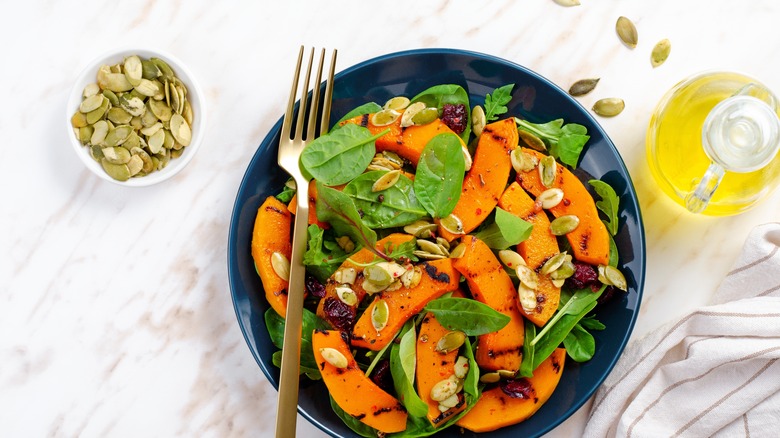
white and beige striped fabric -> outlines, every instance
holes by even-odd
[[[780,437],[780,222],[758,226],[750,233],[740,257],[733,270],[727,274],[715,296],[715,304],[692,312],[677,322],[657,330],[646,337],[629,345],[613,371],[596,394],[585,433],[586,437]]]

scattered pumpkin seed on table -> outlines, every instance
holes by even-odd
[[[631,20],[624,16],[620,16],[616,23],[616,31],[618,35],[622,42],[632,49],[635,48],[638,42],[638,35],[637,30],[634,24]]]
[[[667,39],[663,39],[655,45],[651,54],[651,61],[653,68],[657,67],[664,63],[667,59],[670,53],[671,49],[671,42]]]
[[[113,65],[103,65],[97,71],[95,83],[87,84],[82,93],[82,99],[70,122],[80,142],[88,148],[92,157],[101,164],[108,175],[119,181],[125,181],[133,177],[139,177],[164,168],[170,159],[180,156],[192,140],[193,114],[186,87],[166,62],[158,58],[145,59],[132,55]]]
[[[587,79],[582,79],[577,81],[571,86],[569,90],[569,94],[576,97],[585,95],[593,90],[599,82],[600,78],[589,78]]]
[[[623,100],[619,98],[605,98],[599,100],[593,105],[592,110],[597,114],[603,117],[613,117],[621,113],[625,109],[625,104]]]

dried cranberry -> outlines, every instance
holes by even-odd
[[[535,391],[529,381],[525,378],[521,378],[519,379],[510,379],[504,380],[500,383],[500,387],[503,392],[510,397],[521,399],[532,399],[535,395]]]
[[[336,329],[344,331],[351,331],[355,321],[355,310],[337,298],[331,297],[324,298],[323,308],[324,312],[327,316],[327,319]]]
[[[574,260],[575,271],[573,275],[566,280],[568,286],[575,289],[583,289],[590,286],[599,285],[598,278],[598,272],[592,265]]]
[[[307,274],[305,279],[305,283],[306,291],[311,295],[320,298],[324,297],[326,293],[324,285],[315,277],[311,275]]]
[[[390,370],[390,365],[388,359],[382,359],[376,366],[373,371],[371,375],[371,380],[381,388],[387,392],[393,392],[394,385],[392,377]]]
[[[467,123],[466,109],[464,104],[444,104],[441,119],[455,134],[460,134],[465,130]]]

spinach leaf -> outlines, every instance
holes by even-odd
[[[330,400],[330,404],[334,412],[351,430],[360,436],[368,438],[375,438],[379,436],[375,429],[363,423],[359,420],[344,411],[335,401],[332,396],[329,395]]]
[[[341,128],[341,123],[345,121],[361,115],[370,114],[375,113],[380,111],[384,108],[377,103],[373,102],[368,102],[357,107],[350,111],[341,118],[331,129],[333,131]]]
[[[312,368],[304,364],[301,364],[299,370],[299,374],[305,374],[309,379],[314,380],[321,380],[321,374],[319,368]],[[282,351],[277,349],[272,355],[272,364],[277,367],[281,369]]]
[[[316,211],[318,220],[329,223],[340,235],[347,235],[357,244],[370,250],[383,259],[390,260],[385,254],[375,248],[377,237],[376,232],[364,224],[354,203],[350,197],[339,191],[328,187],[317,180],[316,186],[317,190]]]
[[[534,369],[534,360],[535,348],[530,344],[536,336],[536,325],[526,318],[524,322],[525,327],[522,363],[519,370],[519,375],[522,377],[532,377]]]
[[[422,312],[432,312],[440,324],[450,330],[460,330],[470,336],[476,336],[497,331],[507,325],[511,318],[478,301],[462,298],[439,298],[428,303]]]
[[[326,185],[337,185],[347,183],[362,173],[370,163],[376,153],[375,140],[385,134],[389,129],[373,136],[367,128],[353,124],[347,124],[340,129],[321,136],[317,138],[307,145],[301,154],[300,163],[304,170],[314,178]]]
[[[300,359],[301,371],[319,376],[319,371],[314,357],[312,343],[312,334],[315,329],[330,329],[329,325],[315,314],[307,309],[303,309]],[[283,345],[285,321],[283,317],[279,316],[273,309],[268,309],[265,313],[264,317],[271,341],[276,347],[281,349]]]
[[[563,343],[567,353],[575,362],[584,362],[590,360],[595,353],[595,341],[592,335],[579,324],[576,324],[564,339]]]
[[[460,141],[455,134],[445,133],[433,137],[427,144],[423,150],[418,164],[413,185],[417,198],[426,211],[434,218],[440,218],[448,215],[452,212],[460,197],[465,169],[465,162]]]
[[[287,204],[291,201],[293,196],[296,194],[296,190],[285,184],[281,192],[276,195],[276,199],[285,204]]]
[[[595,330],[599,331],[603,330],[607,327],[595,318],[595,314],[581,319],[579,323],[583,328],[590,330]]]
[[[393,343],[390,354],[390,369],[396,392],[400,400],[407,410],[409,415],[417,417],[426,417],[428,410],[428,405],[418,395],[415,390],[414,385],[416,362],[416,333],[413,320],[409,320],[401,330],[401,338],[398,344]]]
[[[617,264],[619,260],[619,254],[613,237],[611,235],[610,237],[610,242],[609,265],[617,268]]]
[[[556,119],[543,124],[535,124],[522,119],[516,118],[516,122],[519,128],[535,135],[541,139],[547,144],[550,154],[562,162],[576,169],[582,149],[589,139],[587,132],[587,128],[581,125],[573,123],[563,125],[563,119]]]
[[[511,101],[511,94],[514,84],[509,84],[495,89],[492,94],[487,94],[485,101],[485,113],[487,121],[493,121],[497,120],[499,115],[506,113],[508,109],[505,105]]]
[[[388,171],[379,170],[364,173],[354,179],[342,191],[351,198],[362,215],[362,220],[366,226],[376,229],[380,229],[404,226],[427,216],[427,211],[420,205],[414,192],[412,180],[406,176],[401,174],[397,182],[389,188],[378,192],[372,190],[373,184]]]
[[[388,349],[394,342],[395,338],[398,336],[398,332],[394,334],[392,340],[374,355],[373,359],[365,371],[366,376],[370,376],[371,373],[378,363],[384,357],[385,353]],[[363,302],[368,301],[367,299]]]
[[[411,99],[412,103],[420,101],[425,103],[429,107],[437,108],[441,115],[444,104],[463,105],[465,109],[467,122],[466,127],[460,135],[464,142],[468,143],[471,131],[471,120],[469,99],[468,94],[464,88],[458,85],[452,84],[443,84],[428,88]]]
[[[335,241],[330,240],[326,240],[325,231],[315,224],[310,224],[307,230],[308,236],[308,248],[303,257],[303,263],[307,268],[307,272],[315,276],[319,281],[324,283],[350,255],[343,250]]]
[[[613,188],[608,184],[600,180],[593,179],[588,182],[602,199],[596,202],[596,206],[606,215],[607,219],[602,221],[605,225],[612,236],[617,234],[619,223],[618,215],[619,209],[619,199]]]
[[[481,240],[488,246],[493,249],[500,250],[506,249],[519,243],[525,240],[530,236],[533,225],[530,223],[496,206],[495,213],[495,221],[475,234],[475,236]]]
[[[569,296],[566,290],[561,292],[561,301],[562,305],[554,316],[547,322],[542,330],[531,343],[534,345],[543,338],[545,334],[553,328],[559,320],[560,320],[566,315],[576,315],[596,301],[605,288],[603,287],[597,292],[593,292],[590,288],[586,288],[578,290]]]

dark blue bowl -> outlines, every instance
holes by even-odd
[[[615,239],[621,257],[619,266],[628,279],[629,289],[597,309],[598,318],[607,326],[604,331],[594,332],[597,347],[594,359],[583,364],[567,361],[560,383],[549,401],[533,416],[525,422],[484,435],[493,437],[540,436],[564,421],[585,403],[611,371],[629,338],[639,311],[645,272],[645,237],[636,194],[628,172],[618,152],[601,127],[579,103],[550,81],[523,67],[502,59],[478,53],[446,49],[424,49],[388,54],[351,67],[336,75],[333,99],[332,120],[337,120],[353,108],[368,101],[382,103],[391,97],[399,95],[412,96],[430,86],[445,83],[457,83],[469,90],[471,105],[483,103],[485,95],[501,85],[516,83],[508,114],[522,116],[534,122],[545,122],[557,117],[586,126],[591,137],[582,156],[580,165],[575,173],[584,180],[595,177],[609,183],[620,197],[620,227]],[[260,281],[253,266],[250,245],[255,215],[265,197],[277,193],[288,177],[278,166],[276,153],[281,123],[281,118],[259,146],[247,169],[238,191],[231,219],[228,247],[228,268],[230,287],[239,324],[252,354],[271,383],[278,389],[279,370],[271,364],[271,356],[275,349],[268,336],[263,316],[268,307]],[[325,432],[335,437],[355,436],[332,411],[324,384],[302,379],[298,412]],[[440,435],[450,437],[476,436],[470,432],[462,433],[454,426]]]

